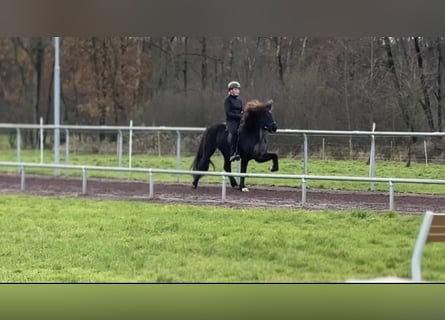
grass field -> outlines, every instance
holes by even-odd
[[[342,282],[351,278],[365,278],[385,276],[410,277],[410,259],[422,217],[401,215],[392,212],[376,213],[361,210],[308,212],[298,209],[236,209],[181,205],[166,205],[138,202],[101,201],[85,199],[46,198],[29,196],[1,196],[0,197],[0,235],[2,245],[0,249],[0,282]],[[445,252],[439,243],[426,246],[422,265],[424,278],[430,281],[445,281]]]
[[[393,178],[438,179],[445,179],[445,164],[428,164],[412,163],[410,167],[406,167],[404,162],[377,161],[376,168],[376,177]],[[369,177],[369,167],[365,162],[351,161],[315,160],[309,159],[308,168],[308,173],[312,175]],[[177,161],[175,156],[162,156],[132,155],[132,168],[154,168],[177,169]],[[117,167],[118,161],[116,155],[104,154],[87,154],[77,153],[70,155],[68,163],[76,165],[110,166]],[[318,188],[354,190],[369,190],[370,183],[360,182],[336,181],[308,181],[309,187]],[[395,192],[438,194],[445,194],[445,185],[395,184]],[[302,159],[280,158],[280,174],[303,174],[303,163]],[[259,184],[297,187],[301,187],[301,180],[253,178],[248,178],[247,183],[251,185]],[[147,174],[106,172],[97,171],[88,173],[90,177],[128,178],[147,181]],[[40,163],[40,154],[38,150],[22,150],[21,162]],[[261,164],[251,161],[248,167],[248,172],[267,173],[270,163]],[[7,149],[0,152],[0,161],[17,161],[17,156],[15,150]],[[177,175],[156,174],[155,181],[177,181]],[[186,170],[191,169],[192,157],[181,157],[180,168]],[[215,171],[223,171],[222,160],[221,156],[215,155],[212,159],[215,164]],[[220,183],[221,178],[208,176],[203,178],[202,182]],[[44,157],[44,163],[53,163],[53,152],[46,151]],[[388,183],[375,183],[375,189],[381,191],[388,191]],[[43,169],[30,169],[26,172],[52,174],[53,170]],[[80,170],[74,171],[62,170],[62,174],[81,176]],[[191,182],[191,176],[179,176],[180,182]],[[124,157],[122,166],[128,169],[128,157]],[[15,168],[0,167],[0,171],[15,171]],[[65,161],[62,152],[60,161],[63,165]],[[232,166],[234,171],[238,170],[237,163]]]

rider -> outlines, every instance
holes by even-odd
[[[240,83],[236,81],[232,81],[228,83],[228,95],[224,102],[224,106],[226,117],[226,125],[231,137],[230,140],[230,161],[240,160],[240,157],[238,154],[238,130],[242,116],[243,112],[243,105],[242,101],[239,97],[240,91]]]

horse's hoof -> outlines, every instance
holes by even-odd
[[[240,191],[245,192],[249,192],[249,189],[246,187],[244,187],[240,189],[242,190]]]
[[[274,172],[279,170],[278,167],[273,167],[273,166],[268,169],[272,172]]]
[[[195,189],[197,188],[197,183],[192,182],[194,183],[192,183],[192,188]]]

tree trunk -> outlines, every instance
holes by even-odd
[[[438,67],[437,74],[437,92],[436,96],[437,100],[437,123],[438,121],[437,130],[442,133],[442,112],[443,108],[442,101],[442,88],[441,90],[442,84],[442,68],[443,60],[441,46],[441,41],[439,37],[437,40]]]
[[[346,112],[347,126],[348,130],[351,130],[351,118],[349,102],[349,93],[348,82],[349,78],[348,61],[348,56],[347,45],[345,41],[344,43],[344,71],[343,69],[344,76],[343,74],[344,80],[344,100]],[[352,161],[353,156],[352,139],[351,135],[349,138],[349,152],[350,158]]]
[[[203,91],[207,88],[207,71],[208,67],[207,48],[207,40],[204,36],[201,40],[201,85]]]
[[[54,67],[54,59],[53,59],[50,83],[49,85],[48,92],[48,99],[47,97],[48,105],[47,110],[45,118],[45,124],[49,124],[49,123],[51,116],[52,105],[53,99],[52,101],[53,93],[53,89]],[[46,145],[47,135],[47,131],[45,131],[43,141],[44,145]]]
[[[105,97],[106,99],[105,76],[105,71],[106,67],[105,54],[106,44],[104,39],[92,38],[92,52],[95,72],[96,84],[96,99],[99,111],[99,125],[105,125],[107,115]],[[104,138],[104,133],[100,131],[99,135],[99,139],[101,142]]]
[[[35,75],[34,82],[35,85],[34,98],[33,123],[37,124],[39,123],[40,107],[40,100],[42,77],[43,70],[44,52],[44,46],[41,38],[36,40],[35,47],[35,53],[31,57],[33,62]],[[37,140],[37,132],[33,132],[30,137],[31,146],[35,148]],[[34,46],[32,46],[31,50],[34,51]]]
[[[387,66],[393,76],[393,80],[398,99],[398,103],[401,110],[403,120],[408,128],[412,131],[414,131],[414,127],[404,99],[402,94],[402,90],[395,66],[394,60],[391,47],[391,42],[388,37],[384,37],[384,44],[387,55],[388,60],[387,61]],[[416,141],[415,137],[409,140],[408,151],[408,157],[407,161],[406,166],[409,167],[411,162],[411,154],[412,150],[411,145]]]
[[[282,58],[282,37],[275,37],[275,42],[276,46],[275,55],[277,64],[278,72],[279,79],[282,84],[284,84],[284,68]]]
[[[185,93],[187,93],[188,83],[188,37],[185,37],[184,40],[184,51],[183,70],[183,89]]]
[[[231,39],[229,42],[228,55],[228,63],[226,75],[228,79],[225,80],[230,80],[233,78],[234,74],[233,75],[234,59],[234,39]]]
[[[393,76],[393,80],[396,92],[398,99],[398,103],[402,113],[403,119],[407,127],[410,128],[412,127],[412,124],[409,113],[406,106],[404,99],[402,95],[402,89],[400,83],[395,66],[394,59],[392,52],[390,40],[388,37],[384,37],[384,42],[388,60],[387,61],[387,66],[389,70]]]
[[[435,128],[431,109],[431,105],[427,85],[425,79],[423,63],[423,58],[420,51],[420,47],[418,37],[414,37],[414,41],[417,60],[419,69],[421,85],[422,89],[423,97],[423,102],[421,99],[420,103],[424,111],[430,131],[435,132]]]
[[[246,44],[246,49],[248,53],[249,54],[246,54],[245,62],[246,72],[245,87],[249,86],[253,88],[255,83],[254,78],[254,73],[256,65],[257,57],[258,54],[261,41],[261,37],[257,37],[256,40],[255,47],[252,53],[250,52],[252,51],[249,45],[248,39],[245,39],[244,43]]]

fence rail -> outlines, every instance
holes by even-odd
[[[146,173],[148,176],[149,191],[148,198],[151,199],[154,197],[154,174],[190,175],[197,174],[212,176],[221,176],[221,201],[225,202],[227,197],[226,190],[226,183],[227,177],[234,177],[275,178],[301,180],[301,203],[304,207],[307,201],[307,181],[313,180],[334,181],[371,182],[384,182],[388,183],[389,199],[388,210],[395,211],[394,200],[394,185],[398,183],[423,184],[436,184],[445,185],[445,180],[431,179],[386,178],[342,176],[297,175],[291,174],[274,174],[242,173],[214,172],[204,171],[180,170],[152,168],[132,168],[73,165],[51,164],[23,163],[13,162],[0,162],[0,166],[18,168],[20,173],[20,190],[25,192],[26,168],[66,169],[79,170],[82,174],[82,194],[87,194],[87,171],[105,171]]]
[[[146,131],[159,132],[176,132],[176,163],[177,181],[178,183],[181,170],[181,132],[193,132],[198,133],[202,132],[206,129],[202,127],[180,127],[158,126],[133,126],[131,121],[129,126],[85,125],[44,125],[42,117],[39,124],[16,124],[0,123],[0,129],[9,129],[17,131],[17,140],[16,149],[17,155],[16,160],[18,163],[22,162],[21,157],[20,129],[32,129],[39,130],[40,134],[40,164],[43,164],[43,158],[44,142],[43,144],[44,131],[52,131],[56,129],[63,130],[66,138],[65,147],[65,165],[69,165],[70,143],[70,130],[83,131],[113,131],[117,133],[117,147],[118,167],[122,170],[123,144],[123,139],[122,132],[128,131],[129,140],[128,145],[128,168],[132,168],[133,140],[132,142],[133,133]],[[375,148],[375,137],[441,137],[445,136],[445,132],[402,132],[380,131],[343,131],[321,130],[279,129],[278,129],[278,131],[271,135],[294,135],[303,136],[303,170],[302,175],[307,176],[309,159],[308,140],[308,136],[345,136],[349,137],[354,136],[369,137],[369,178],[375,178],[376,155]],[[375,191],[374,184],[377,180],[361,180],[370,182],[370,189]],[[59,167],[54,166],[55,174],[58,174]],[[60,164],[55,160],[55,165]],[[58,149],[53,152],[59,152]]]

